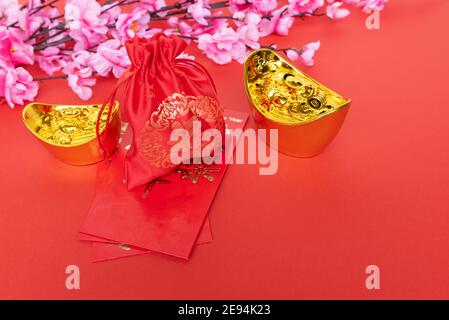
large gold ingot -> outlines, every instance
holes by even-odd
[[[101,161],[104,157],[103,153],[100,149],[100,145],[96,133],[96,126],[101,105],[64,105],[37,103],[33,103],[26,106],[23,110],[22,115],[22,119],[25,125],[54,156],[63,162],[74,165],[83,165],[92,164]],[[120,135],[120,126],[119,105],[117,101],[113,107],[109,122],[109,126],[106,133],[105,128],[109,106],[106,107],[100,118],[100,139],[104,141],[108,140],[108,146],[112,145],[117,146]]]
[[[321,153],[337,134],[349,109],[350,101],[322,85],[288,63],[275,52],[269,49],[259,49],[250,54],[245,63],[245,88],[252,107],[252,114],[259,128],[270,129],[278,129],[279,138],[278,145],[278,150],[283,153],[298,157],[311,157]]]

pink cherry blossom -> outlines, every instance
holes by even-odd
[[[88,29],[88,30],[103,34],[107,32],[106,19],[100,17],[102,9],[99,3],[95,0],[69,0],[65,7],[65,17],[68,26],[70,30]]]
[[[0,96],[4,97],[9,106],[13,108],[15,104],[23,105],[25,100],[28,101],[32,101],[37,94],[38,90],[38,85],[33,79],[31,75],[22,67],[15,68],[17,69],[11,68],[5,69],[0,67]]]
[[[137,5],[137,7],[140,7],[147,10],[151,12],[153,12],[160,9],[161,8],[166,6],[167,5],[165,1],[166,0],[141,0]],[[161,12],[157,15],[164,16],[165,14],[165,12]]]
[[[51,8],[48,12],[48,17],[50,18],[50,22],[48,26],[50,29],[49,36],[52,36],[51,41],[57,41],[68,36],[68,32],[61,32],[61,29],[57,27],[59,26],[60,28],[60,23],[61,22],[56,19],[61,15],[60,11],[56,8]]]
[[[14,66],[22,64],[27,64],[32,65],[34,61],[33,46],[26,44],[20,39],[20,35],[15,30],[7,29],[3,27],[0,27],[0,58],[5,64],[9,64],[10,66]]]
[[[137,36],[143,36],[145,33],[147,28],[150,21],[150,17],[147,11],[139,8],[135,8],[131,13],[124,13],[119,16],[116,24],[116,28],[113,32],[114,37],[118,39],[123,42],[127,39],[136,37]]]
[[[288,35],[288,31],[292,26],[294,22],[294,18],[288,15],[281,14],[289,7],[285,6],[273,12],[273,16],[269,19],[263,18],[259,26],[261,36],[266,36],[274,33],[285,36]]]
[[[388,0],[343,0],[343,2],[349,5],[354,5],[360,7],[362,7],[362,10],[367,13],[369,11],[375,10],[379,11],[383,10],[386,3],[388,3]],[[335,1],[333,0],[329,0],[327,1],[331,3]]]
[[[28,9],[34,9],[42,5],[42,0],[29,0],[28,3]]]
[[[84,50],[80,50],[72,54],[71,58],[72,60],[64,64],[63,72],[68,75],[73,74],[77,74],[84,78],[92,77],[93,70],[89,63],[91,58],[93,54],[90,52]]]
[[[183,36],[190,36],[192,37],[196,35],[194,31],[195,30],[195,26],[193,26],[182,20],[181,20],[177,17],[170,17],[167,22],[176,32],[177,33]],[[194,24],[199,26],[201,31],[200,30],[200,34],[204,33],[202,31],[204,26],[196,24]]]
[[[19,0],[1,0],[0,3],[0,17],[5,17],[4,19],[0,19],[4,26],[5,25],[9,25],[17,21],[17,17],[19,12],[20,12],[20,5],[18,1]]]
[[[87,51],[82,50],[74,53],[72,57],[73,60],[65,65],[63,71],[68,77],[68,83],[71,89],[83,100],[87,100],[91,98],[93,92],[91,88],[96,82],[95,78],[93,78],[93,70],[89,64],[92,54]]]
[[[287,56],[290,60],[295,61],[299,60],[300,61],[304,64],[308,66],[312,66],[314,62],[313,61],[313,57],[315,53],[319,48],[320,46],[320,42],[318,41],[316,42],[310,43],[306,45],[303,49],[299,50],[291,48],[286,50],[285,51],[285,52]]]
[[[260,15],[255,13],[251,12],[245,15],[243,23],[238,27],[237,31],[243,40],[245,45],[253,49],[259,49],[260,47],[259,41],[260,35],[258,26],[261,20]]]
[[[51,37],[51,42],[55,42],[60,40],[68,36],[68,32],[61,29],[61,22],[56,18],[61,16],[60,11],[56,8],[52,8],[46,11],[46,16],[42,21],[42,25],[38,26],[44,29],[48,28],[49,30],[46,36]],[[31,24],[30,26],[23,26],[20,28],[29,28],[25,32],[26,36],[32,36],[36,30],[31,32],[34,28],[33,21],[29,20]],[[36,38],[30,38],[28,42],[28,39],[26,43],[35,44],[37,40]],[[64,47],[64,43],[58,46],[60,47]],[[35,55],[36,59],[38,59],[38,55]],[[19,20],[19,25],[21,24],[21,20]]]
[[[197,22],[202,25],[208,25],[208,21],[204,18],[211,15],[210,11],[207,7],[207,2],[203,0],[196,0],[196,2],[195,2],[188,7],[188,11]]]
[[[341,19],[349,15],[350,14],[349,10],[344,8],[342,9],[339,7],[344,3],[340,2],[336,2],[326,7],[326,15],[331,19]]]
[[[61,54],[61,50],[57,47],[50,47],[41,51],[41,54],[36,57],[40,67],[47,75],[52,76],[56,72],[62,69],[64,64],[66,63],[65,56]]]
[[[68,83],[70,88],[77,94],[79,98],[85,101],[90,99],[92,97],[93,91],[91,87],[95,85],[96,83],[96,79],[94,78],[83,78],[76,74],[71,74],[69,75],[68,76]]]
[[[96,0],[70,0],[65,7],[65,18],[67,22],[67,25],[70,30],[69,35],[76,41],[75,50],[82,50],[87,49],[92,46],[96,45],[105,40],[105,36],[108,31],[107,22],[108,22],[107,18],[101,17],[102,8]]]
[[[244,13],[249,10],[251,5],[248,1],[244,0],[229,0],[229,8],[230,12],[235,13],[239,12]]]
[[[286,54],[289,59],[293,61],[295,61],[299,59],[300,57],[300,55],[297,50],[293,49],[288,49],[287,51],[286,49]]]
[[[173,27],[177,29],[176,33],[184,36],[191,37],[197,37],[203,34],[213,34],[224,27],[228,27],[228,22],[224,19],[215,19],[209,20],[209,24],[206,26],[195,23],[193,25],[189,24],[184,21],[174,17],[168,20],[168,23]]]
[[[384,9],[385,4],[389,1],[387,0],[363,0],[359,5],[359,6],[363,6],[363,11],[365,12],[373,10],[379,11]]]
[[[107,20],[107,24],[114,24],[118,17],[122,12],[120,6],[116,6],[116,2],[110,2],[112,3],[102,5],[102,9],[103,13],[101,15],[102,18]]]
[[[38,28],[47,26],[51,23],[48,17],[44,15],[40,14],[30,15],[29,11],[25,9],[20,11],[17,16],[18,16],[18,23],[19,27],[23,30],[26,36],[31,36],[29,35],[33,34]]]
[[[315,41],[317,42],[312,42],[306,45],[301,49],[300,54],[299,60],[303,63],[308,66],[312,66],[314,63],[313,58],[317,50],[319,49],[320,45],[320,41]]]
[[[237,11],[233,13],[233,19],[234,19],[238,21],[242,21],[244,20],[246,15],[245,12],[241,11]]]
[[[120,41],[116,39],[112,39],[100,44],[96,53],[91,56],[89,63],[92,67],[98,74],[102,76],[106,76],[112,71],[113,75],[118,79],[130,64],[130,61],[127,55],[125,48],[121,45]]]
[[[324,0],[288,0],[289,4],[289,11],[294,14],[312,13],[316,10],[324,5]]]
[[[120,76],[130,64],[123,43],[128,39],[136,37],[150,38],[155,34],[161,32],[167,35],[181,36],[188,42],[196,42],[200,50],[209,58],[219,64],[226,64],[234,60],[242,63],[250,50],[260,48],[262,38],[271,34],[287,36],[297,17],[326,14],[330,18],[335,20],[343,18],[349,14],[350,5],[367,13],[373,10],[382,10],[389,0],[230,0],[226,1],[210,0],[182,0],[175,2],[164,0],[141,0],[137,1],[109,0],[65,0],[64,11],[60,11],[48,0],[0,0],[0,98],[8,97],[10,105],[27,99],[35,94],[33,90],[37,87],[28,74],[21,66],[32,64],[37,61],[41,70],[51,77],[60,78],[59,71],[67,76],[68,84],[81,99],[89,99],[92,95],[92,87],[96,82],[95,77]],[[301,49],[294,48],[276,49],[275,45],[270,45],[274,50],[283,51],[289,59],[301,62],[306,65],[313,65],[314,56],[320,45],[319,41],[308,44]],[[7,78],[9,83],[13,83],[13,89],[6,92],[5,86]],[[30,96],[23,92],[23,88],[30,88]],[[184,53],[178,58],[194,58]]]
[[[30,0],[26,9],[20,10],[17,14],[18,24],[21,30],[23,30],[26,36],[32,35],[35,31],[41,27],[45,27],[49,26],[51,22],[50,19],[54,11],[50,11],[40,10],[36,11],[36,8],[42,5],[42,0]],[[53,9],[57,11],[56,7]]]
[[[277,1],[278,0],[248,0],[253,6],[253,10],[254,8],[255,12],[264,14],[268,13],[276,8],[278,4]]]
[[[172,26],[177,28],[179,33],[184,36],[194,36],[194,31],[193,33],[194,28],[189,24],[183,21],[180,21],[178,18],[174,17],[169,20],[169,24]]]
[[[277,0],[230,0],[229,8],[232,13],[241,12],[253,12],[261,14],[267,14],[271,11],[275,9],[278,5]]]
[[[149,39],[153,37],[154,35],[162,32],[162,31],[167,35],[169,35],[174,32],[170,32],[174,29],[170,29],[168,28],[164,30],[159,28],[152,28],[146,32],[142,37],[145,38]]]
[[[69,33],[69,34],[76,42],[74,49],[75,51],[82,50],[90,49],[90,48],[94,47],[107,39],[108,38],[104,35],[99,33],[94,33],[90,31],[81,29],[77,29],[79,30],[74,30]]]
[[[208,34],[203,34],[199,36],[198,43],[198,47],[212,60],[219,64],[225,64],[230,62],[234,59],[238,61],[243,61],[246,56],[246,49],[239,34],[229,27],[224,27],[212,35]]]

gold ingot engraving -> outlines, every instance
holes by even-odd
[[[260,128],[279,130],[278,150],[286,154],[299,157],[310,157],[322,152],[329,143],[337,134],[349,109],[351,101],[334,92],[308,76],[288,63],[275,52],[269,49],[259,49],[250,54],[245,63],[245,77],[244,82],[246,90],[252,109],[253,117]]]
[[[96,132],[96,126],[101,105],[64,105],[37,103],[33,103],[26,106],[22,113],[22,120],[31,133],[38,138],[53,155],[64,162],[75,165],[83,165],[95,163],[101,161],[104,157],[100,149],[99,143]],[[111,141],[117,145],[120,134],[120,119],[118,110],[119,106],[117,101],[113,107],[109,122],[109,129],[106,136],[105,128],[109,106],[106,106],[100,118],[100,138]]]

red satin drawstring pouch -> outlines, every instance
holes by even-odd
[[[217,99],[217,93],[213,81],[205,68],[193,60],[176,58],[185,50],[187,45],[185,41],[175,36],[167,36],[161,33],[149,39],[137,38],[126,41],[125,46],[132,64],[119,80],[108,102],[111,106],[120,92],[120,106],[123,118],[128,122],[132,132],[132,142],[125,159],[125,178],[128,190],[130,190],[147,183],[172,171],[176,166],[170,159],[170,150],[174,143],[170,139],[170,135],[173,129],[185,128],[193,138],[193,123],[198,120],[201,124],[201,131],[213,128],[218,130],[224,138],[224,130],[223,109]],[[108,119],[112,108],[108,108]],[[195,143],[190,143],[191,149]],[[104,148],[105,152],[111,148]]]

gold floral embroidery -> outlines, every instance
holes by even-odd
[[[157,110],[152,113],[150,117],[150,123],[152,127],[163,130],[169,128],[171,124],[176,118],[184,116],[189,112],[189,97],[179,93],[174,93],[173,95],[168,97],[158,106]]]
[[[136,140],[137,148],[140,156],[146,161],[152,165],[158,167],[164,168],[168,168],[172,165],[170,159],[169,152],[163,142],[163,137],[162,132],[154,129],[147,125],[143,129],[140,135]]]
[[[180,173],[180,179],[188,179],[194,184],[198,183],[199,179],[202,177],[208,181],[212,183],[215,179],[214,173],[218,173],[221,171],[220,168],[212,167],[209,165],[200,164],[196,165],[179,168],[174,172]]]
[[[151,165],[161,168],[168,168],[172,166],[170,159],[170,149],[171,143],[168,141],[170,130],[181,128],[185,128],[192,134],[192,122],[200,119],[206,122],[212,127],[222,131],[224,127],[223,111],[216,99],[206,96],[191,96],[180,93],[174,93],[159,104],[158,108],[151,114],[149,120],[142,130],[140,135],[136,140],[137,148],[140,156]]]

